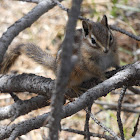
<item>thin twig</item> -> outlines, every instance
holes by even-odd
[[[89,135],[93,137],[103,138],[107,140],[118,140],[116,138],[109,136],[100,134],[94,133],[89,132]],[[81,131],[73,129],[67,128],[63,128],[60,130],[70,132],[82,135],[84,135],[85,137],[86,133],[85,131]]]
[[[9,93],[14,100],[15,102],[19,100],[20,100],[18,96],[12,92]]]
[[[140,36],[137,36],[125,30],[115,26],[116,25],[110,25],[110,28],[113,30],[117,31],[126,35],[138,41],[140,41]]]
[[[124,140],[125,140],[124,135],[123,129],[123,125],[121,119],[121,115],[120,117],[121,113],[121,109],[122,101],[126,91],[127,87],[125,86],[124,86],[121,92],[118,102],[117,114],[117,118],[118,126],[120,131],[121,139]]]
[[[128,88],[129,90],[135,94],[139,94],[140,96],[140,89],[139,88],[129,87]]]
[[[91,115],[90,116],[95,122],[96,123],[101,127],[105,130],[104,131],[108,132],[110,134],[118,140],[120,140],[120,138],[114,133],[116,132],[114,132],[109,128],[108,128],[103,124],[99,121],[97,119],[92,113],[88,112],[87,108],[86,111],[87,112]]]
[[[139,114],[136,124],[134,127],[134,132],[133,130],[132,136],[135,136],[138,129],[139,122],[140,118],[140,114]]]
[[[128,109],[121,109],[121,111],[131,113],[138,113],[139,115],[140,111],[140,110]],[[105,110],[112,110],[117,111],[117,109],[115,108],[107,107],[109,108],[105,108]]]
[[[137,36],[125,30],[113,25],[109,25],[110,29],[113,30],[117,31],[126,35],[138,41],[140,41],[140,36]],[[63,5],[57,0],[53,0],[55,3],[56,4],[63,10],[67,12],[68,13],[69,13],[69,9],[67,8]],[[82,16],[80,16],[77,18],[81,20],[92,21],[91,19],[88,19]]]
[[[70,10],[71,9],[67,8],[57,0],[52,0],[53,2],[59,6],[59,8],[67,12],[67,14],[68,14]],[[93,21],[89,19],[82,16],[78,16],[78,19],[82,20],[91,21]]]
[[[84,137],[85,140],[90,140],[90,136],[89,132],[90,134],[89,129],[89,124],[90,116],[89,111],[91,114],[91,109],[92,105],[89,105],[87,108],[88,112],[86,112],[86,118],[85,123],[84,130],[86,133],[86,135]]]
[[[59,6],[59,8],[67,12],[67,14],[70,10],[70,9],[63,6],[63,4],[62,4],[57,0],[52,0],[53,2]]]
[[[29,2],[38,4],[38,3],[42,1],[40,0],[14,0],[17,1]]]
[[[115,108],[119,105],[116,103],[108,103],[104,101],[101,101],[97,100],[93,103],[104,106],[108,106],[105,108],[110,107]],[[128,109],[129,108],[134,109],[140,107],[140,104],[132,104],[128,103],[124,103],[123,102],[122,107]]]

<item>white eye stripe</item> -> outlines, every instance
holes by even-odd
[[[96,44],[93,44],[90,38],[87,38],[91,45],[95,47],[96,47]]]

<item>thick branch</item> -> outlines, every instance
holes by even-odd
[[[47,117],[48,117],[49,113],[44,113],[46,114],[40,115],[38,116],[25,121],[21,122],[17,124],[13,124],[8,126],[1,126],[0,129],[0,140],[2,140],[6,138],[9,138],[9,140],[15,140],[16,138],[17,137],[25,134],[29,132],[34,129],[37,129],[43,126],[45,121],[46,121]]]
[[[37,76],[33,74],[27,74],[23,73],[25,74],[18,74],[4,75],[0,75],[0,91],[4,93],[15,92],[22,92],[37,93],[37,94],[46,96],[49,100],[50,99],[52,92],[52,91],[54,87],[54,81],[49,78],[46,78],[41,76]],[[97,80],[99,79],[94,79],[94,78],[89,81],[85,82],[80,86],[88,89],[98,84],[100,81]],[[126,66],[121,67],[120,70],[108,72],[107,75],[108,78],[115,74],[116,72],[120,73],[117,71],[128,69],[132,67],[136,64],[137,65],[139,66],[139,62],[137,62],[134,64],[130,64]],[[72,98],[75,97],[77,97],[77,93],[76,95],[70,88],[66,93],[66,95]],[[134,84],[132,80],[132,85],[133,85],[139,84],[140,84],[140,81],[139,81],[135,81],[134,79]],[[139,77],[139,68],[137,68],[137,74]],[[131,82],[130,80],[129,82]]]
[[[33,109],[33,108],[28,107],[28,104],[30,104],[30,101],[27,101],[27,104],[26,113],[30,112],[32,110],[39,108],[35,105],[38,104],[38,106],[40,106],[41,107],[41,104],[43,104],[43,101],[50,99],[52,93],[52,90],[54,86],[54,81],[51,80],[51,79],[48,78],[42,77],[41,76],[37,76],[33,74],[21,74],[21,75],[2,75],[0,76],[0,90],[1,92],[30,92],[30,93],[36,93],[41,95],[45,95],[44,100],[43,97],[39,97],[39,98],[42,98],[42,103],[41,102],[39,102],[39,99],[36,99],[37,100],[36,103],[31,101],[32,107],[37,107]],[[127,84],[135,85],[137,83],[137,79],[139,79],[140,76],[139,67],[140,64],[139,64],[140,62],[137,62],[137,63],[130,65],[123,70],[118,73],[109,79],[98,85],[99,85],[91,89],[85,93],[85,94],[82,96],[82,98],[81,97],[78,99],[78,104],[77,104],[77,101],[73,103],[78,105],[80,103],[84,104],[86,102],[87,105],[88,101],[90,98],[91,95],[90,94],[92,94],[92,96],[95,94],[95,97],[94,98],[92,97],[93,99],[96,99],[104,94],[103,93],[106,94],[108,93],[108,91],[110,91],[116,88],[122,87],[124,85],[124,83]],[[1,110],[5,110],[5,108],[10,108],[11,111],[15,109],[15,112],[12,113],[12,112],[9,112],[9,114],[7,114],[7,112],[5,112],[5,114],[2,113],[0,113],[0,117],[1,119],[5,119],[10,117],[14,117],[14,114],[17,111],[17,107],[16,108],[14,106],[18,106],[13,104],[13,105],[9,106],[9,107],[1,108]],[[67,96],[72,98],[78,96],[72,92],[71,90],[67,91],[66,94]],[[89,88],[90,86],[93,87],[90,81],[87,82],[83,84],[83,86],[87,87],[87,84]],[[133,80],[131,81],[131,79],[135,78],[134,83]],[[85,97],[86,96],[85,101],[84,101],[83,96]],[[96,93],[96,88],[99,93]],[[68,107],[71,110],[71,107],[72,105],[70,105],[70,107]],[[91,93],[92,92],[92,90],[95,91],[93,92],[94,94]],[[24,107],[24,104],[26,101],[25,102],[22,102]],[[24,115],[24,114],[19,114],[19,117],[20,115]],[[22,104],[21,104],[21,107],[20,108],[22,108]],[[101,90],[99,90],[101,86]],[[74,109],[74,113],[76,109]],[[94,83],[94,86],[95,86],[95,83]],[[101,94],[100,94],[100,91],[101,91]],[[43,105],[42,107],[44,107]],[[35,97],[38,98],[38,97]],[[14,103],[17,104],[17,103]],[[134,72],[134,74],[133,73]]]
[[[0,75],[0,91],[3,92],[22,92],[37,93],[41,95],[43,95],[49,98],[50,99],[52,91],[54,87],[54,81],[49,78],[41,77],[42,76],[37,76],[33,74],[26,74],[16,75],[12,74],[14,75]]]
[[[66,88],[68,84],[69,77],[73,67],[72,59],[72,55],[74,39],[75,31],[77,20],[78,17],[80,13],[80,9],[82,1],[83,0],[73,0],[72,2],[72,6],[70,11],[69,16],[68,22],[66,28],[66,34],[64,40],[62,44],[62,48],[61,61],[60,68],[57,77],[55,89],[51,99],[51,115],[49,123],[50,124],[49,131],[49,139],[52,140],[57,140],[58,138],[58,130],[60,125],[62,108],[63,104],[64,94]]]
[[[135,85],[137,80],[140,80],[140,62],[137,62],[133,64],[128,66],[127,68],[119,72],[112,77],[108,79],[91,89],[90,89],[86,92],[83,95],[73,102],[63,107],[62,117],[64,118],[70,116],[74,114],[82,109],[84,109],[87,105],[100,97],[107,95],[107,93],[117,88],[119,88],[123,86],[124,85]],[[22,128],[22,132],[20,132],[16,133],[16,136],[19,136],[24,134],[34,129],[41,127],[46,119],[48,115],[44,117],[40,116],[36,117],[39,118],[41,124],[38,124],[38,120],[36,123],[35,118],[33,119],[34,121],[32,125],[32,129],[30,126],[24,133]],[[13,125],[11,126],[5,127],[3,130],[1,127],[0,132],[0,139],[2,139],[10,136],[9,132],[10,134],[16,127],[16,131],[21,130],[17,128],[18,125]],[[21,122],[19,126],[20,127],[24,126],[25,125]],[[26,128],[28,126],[27,124]],[[40,119],[41,118],[43,119]],[[28,123],[28,120],[27,121]]]
[[[50,104],[45,97],[41,96],[36,96],[38,97],[34,97],[28,100],[23,100],[25,101],[19,100],[13,104],[5,107],[1,107],[0,110],[0,120],[9,119],[7,118],[12,118],[12,120],[13,120],[22,115],[28,114],[30,112],[39,108],[45,107],[46,106]]]
[[[2,140],[6,138],[15,139],[17,137],[27,133],[31,131],[32,130],[37,129],[43,126],[44,124],[44,122],[46,122],[49,115],[49,113],[48,113],[41,115],[30,119],[19,123],[18,124],[14,124],[7,126],[1,126],[0,129],[0,140]],[[90,136],[102,138],[105,138],[107,140],[117,140],[113,137],[101,134],[90,133]],[[86,135],[86,132],[82,131],[75,130],[71,129],[64,129],[62,128],[63,131],[66,131],[76,133],[83,135]]]

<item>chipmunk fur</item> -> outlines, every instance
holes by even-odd
[[[80,49],[78,53],[78,55],[79,59],[71,73],[69,80],[68,87],[72,87],[80,85],[83,82],[91,79],[92,78],[97,78],[101,80],[105,79],[104,73],[107,69],[111,67],[115,67],[115,68],[119,67],[119,63],[118,50],[116,45],[116,41],[108,25],[107,16],[106,18],[105,14],[100,22],[82,21],[82,29],[77,29],[76,31],[75,38],[74,36],[75,44],[73,45],[80,45]],[[51,68],[49,69],[53,70],[56,74],[61,60],[61,51],[59,51],[56,58],[42,50],[41,48],[33,44],[20,44],[14,48],[9,51],[5,56],[3,61],[1,65],[1,73],[6,73],[18,57],[19,55],[24,54],[46,68]]]

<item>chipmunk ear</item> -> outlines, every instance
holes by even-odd
[[[82,24],[83,28],[85,37],[90,34],[89,33],[89,32],[91,28],[91,23],[87,22],[89,21],[84,21],[83,19]]]
[[[108,16],[104,15],[101,21],[101,25],[102,24],[108,28],[108,22],[107,17]]]

